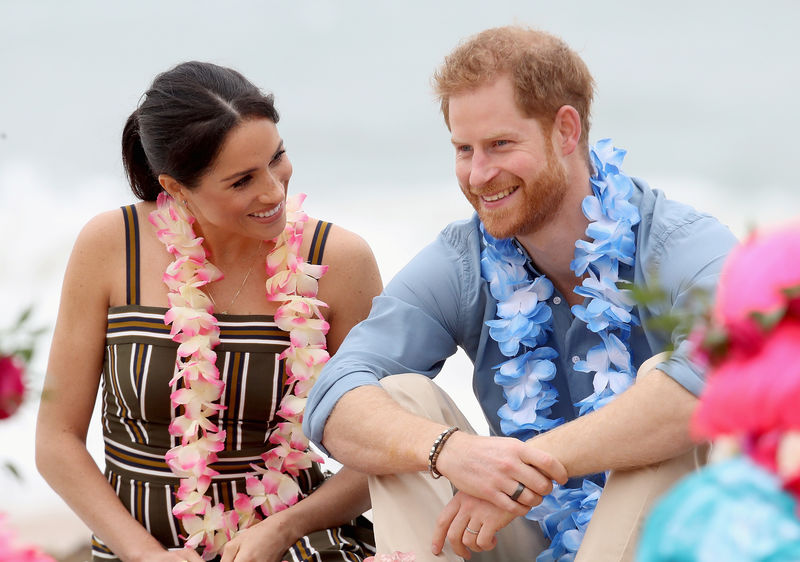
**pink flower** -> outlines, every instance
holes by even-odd
[[[722,363],[712,372],[693,419],[693,430],[697,438],[713,438],[722,435],[760,434],[776,429],[783,431],[800,428],[800,411],[797,407],[797,401],[800,396],[800,363],[796,360],[800,346],[800,320],[791,318],[783,321],[770,333],[757,353],[732,349]]]
[[[417,560],[415,554],[412,552],[406,552],[396,551],[390,554],[383,554],[379,553],[372,557],[366,558],[363,562],[414,562]]]
[[[257,469],[262,474],[261,479],[254,477],[246,478],[246,491],[251,498],[253,506],[259,506],[264,514],[268,516],[272,514],[285,509],[298,502],[301,495],[300,487],[293,479],[274,469]]]
[[[794,258],[800,245],[800,229],[795,226],[763,234],[755,233],[733,250],[727,259],[720,278],[714,311],[715,319],[726,325],[747,320],[751,312],[769,313],[785,305],[787,299],[782,290],[800,285],[800,261]]]
[[[22,402],[25,390],[23,379],[24,365],[19,359],[13,356],[0,356],[0,419],[4,419],[9,417],[16,412]]]
[[[287,420],[292,421],[300,421],[306,404],[307,399],[298,397],[290,394],[287,394],[283,399],[281,403],[280,408],[277,414]]]
[[[693,434],[697,439],[725,436],[737,436],[753,442],[765,443],[764,436],[800,429],[800,412],[796,406],[800,393],[800,366],[796,359],[800,343],[800,321],[793,293],[800,287],[800,261],[794,258],[800,245],[800,228],[793,226],[751,236],[731,252],[723,268],[713,311],[712,325],[703,334],[700,330],[692,339],[696,343],[703,339],[705,347],[700,349],[700,357],[705,352],[711,364],[708,383],[692,421]],[[756,456],[754,448],[749,454]]]

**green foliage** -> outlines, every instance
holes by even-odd
[[[694,289],[686,300],[687,305],[682,308],[675,307],[671,303],[669,294],[656,279],[648,285],[642,285],[624,281],[617,282],[617,286],[621,289],[627,291],[632,299],[637,305],[647,307],[650,311],[659,310],[664,311],[649,317],[644,321],[644,326],[654,332],[662,333],[668,343],[664,351],[670,352],[674,350],[675,342],[684,340],[694,327],[700,322],[704,323],[711,305],[712,297],[708,292],[700,289]]]
[[[33,311],[33,306],[29,306],[23,310],[14,322],[7,328],[0,329],[0,355],[12,355],[17,357],[27,365],[31,362],[35,352],[37,342],[42,334],[46,332],[46,328],[42,327],[31,327]]]
[[[4,469],[6,470],[20,482],[24,482],[24,478],[15,465],[8,461],[4,462]]]

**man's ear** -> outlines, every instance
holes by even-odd
[[[557,135],[555,139],[557,147],[561,148],[561,153],[566,156],[572,153],[579,145],[582,130],[580,116],[577,110],[573,107],[569,105],[564,105],[557,112],[553,122],[553,132]]]
[[[171,176],[166,174],[159,174],[158,179],[160,185],[176,202],[183,202],[185,198],[183,195],[183,186]]]

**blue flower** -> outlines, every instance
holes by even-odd
[[[591,517],[596,507],[602,488],[590,480],[584,479],[581,488],[567,488],[555,485],[552,493],[544,498],[540,505],[530,510],[526,518],[539,522],[546,537],[551,540],[551,546],[537,557],[536,562],[544,562],[555,561],[564,562],[573,560],[579,548]]]
[[[607,351],[605,345],[601,344],[592,348],[588,351],[586,360],[580,361],[574,364],[574,369],[581,372],[590,373],[594,372],[593,383],[594,393],[600,393],[608,387],[616,394],[623,392],[630,386],[632,379],[629,372],[621,371],[611,368],[611,362]]]
[[[619,173],[622,163],[627,151],[623,149],[619,149],[613,146],[613,141],[609,138],[599,139],[591,151],[591,160],[596,171],[600,172],[604,175],[611,173]]]
[[[540,306],[535,308],[530,317],[519,313],[510,318],[500,318],[486,322],[491,337],[498,342],[501,353],[509,358],[518,355],[520,343],[522,343],[530,347],[535,347],[546,341],[552,315],[550,308],[546,306]]]
[[[524,269],[510,264],[491,262],[485,259],[481,259],[481,266],[482,277],[489,282],[490,291],[493,297],[499,301],[505,300],[514,292],[515,288],[527,282],[527,274]]]
[[[537,396],[523,400],[518,410],[512,410],[508,404],[504,404],[497,412],[503,434],[520,438],[522,433],[528,436],[557,427],[564,422],[563,418],[551,419],[547,417],[551,412],[550,408],[557,400],[557,391],[552,388],[548,391],[544,391]]]
[[[508,405],[514,411],[520,410],[521,406],[526,399],[532,398],[541,393],[548,393],[552,388],[546,381],[552,380],[556,373],[556,368],[551,359],[557,357],[557,352],[550,347],[540,347],[533,351],[529,351],[500,365],[494,379],[495,383],[503,386]],[[541,402],[539,406],[545,406]]]
[[[532,317],[537,313],[536,309],[540,302],[545,301],[550,298],[553,292],[553,285],[546,277],[539,277],[527,286],[517,290],[507,299],[498,303],[497,308],[497,314],[502,318],[508,318],[515,314],[519,313],[527,317]],[[540,305],[540,309],[550,309],[545,305]]]

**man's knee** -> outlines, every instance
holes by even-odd
[[[433,390],[431,387],[435,386],[432,380],[426,376],[415,373],[404,373],[385,377],[379,380],[382,387],[393,397],[395,393],[404,394],[413,394],[429,392]]]
[[[385,377],[380,380],[380,384],[393,399],[406,409],[417,415],[431,418],[435,417],[435,412],[439,411],[438,403],[442,392],[429,377],[415,373],[408,373]]]
[[[458,426],[462,431],[475,432],[460,410],[447,393],[426,376],[411,373],[386,377],[380,380],[382,386],[393,399],[404,408],[414,414],[442,424]]]

